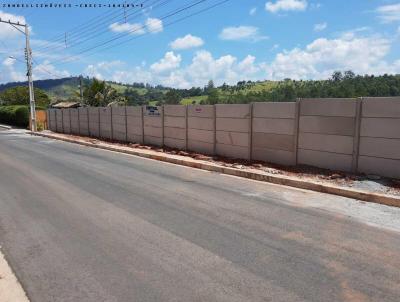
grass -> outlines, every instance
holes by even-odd
[[[182,99],[181,102],[182,105],[188,105],[193,104],[193,102],[196,104],[198,104],[203,100],[207,99],[207,96],[193,96],[195,97],[190,97]]]

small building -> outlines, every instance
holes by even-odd
[[[81,103],[79,102],[58,102],[60,103],[53,104],[52,103],[51,108],[61,109],[76,108],[81,107]]]

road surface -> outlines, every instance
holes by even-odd
[[[228,302],[241,301],[400,301],[400,210],[394,208],[223,175],[27,135],[15,130],[0,132],[0,241],[2,250],[32,302],[61,301],[224,301]]]

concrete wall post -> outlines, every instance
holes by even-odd
[[[90,127],[90,122],[89,120],[90,116],[89,111],[89,107],[85,108],[87,109],[86,111],[87,117],[87,121],[88,133],[89,137],[91,136]]]
[[[185,151],[188,151],[188,105],[185,105]]]
[[[253,157],[253,114],[254,104],[252,103],[250,103],[250,109],[249,126],[249,154],[248,159],[249,157],[249,161],[252,161]]]
[[[165,105],[161,106],[161,119],[162,119],[161,123],[162,127],[161,126],[162,136],[162,140],[161,147],[164,147],[164,141],[165,137],[164,132],[164,126],[165,128],[164,123],[165,120],[164,115],[164,106]]]
[[[98,136],[100,139],[101,135],[101,122],[100,124],[101,119],[101,115],[100,108],[98,108]]]
[[[216,155],[217,153],[217,130],[216,128],[217,120],[216,105],[213,105],[214,112],[214,116],[213,125],[214,134],[213,145],[214,143],[213,150],[213,155]]]
[[[297,98],[296,100],[295,113],[294,133],[294,161],[295,165],[298,165],[298,155],[299,135],[299,130],[300,116],[301,102],[301,98]]]
[[[81,135],[80,119],[80,112],[79,108],[77,109],[78,115],[78,134]]]
[[[64,128],[64,109],[61,109],[62,123],[62,133],[65,133]]]
[[[357,173],[358,171],[359,149],[360,147],[360,133],[362,114],[362,107],[363,101],[362,97],[357,99],[356,107],[356,111],[354,131],[353,146],[352,170],[353,173]]]
[[[114,128],[113,125],[113,106],[110,106],[110,116],[111,132],[111,140],[112,142],[114,137],[113,128]]]

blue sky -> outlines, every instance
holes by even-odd
[[[219,3],[222,0],[205,0],[195,5],[199,0],[143,0],[143,8],[132,8],[124,10],[120,8],[0,8],[0,18],[28,22],[32,31],[32,45],[34,60],[34,79],[54,78],[80,74],[121,82],[145,82],[183,88],[205,85],[210,78],[218,84],[226,83],[233,84],[240,80],[316,79],[328,78],[333,71],[350,69],[360,74],[400,73],[400,1],[382,0],[349,0],[345,1],[319,0],[232,0],[171,25],[169,23]],[[24,37],[10,26],[0,24],[0,83],[11,81],[26,80],[23,60]],[[61,1],[36,0],[29,3],[124,3],[115,0],[91,2],[65,0]],[[172,16],[164,18],[172,12],[193,4],[194,6]],[[3,3],[20,2],[14,0]]]

